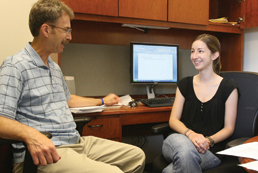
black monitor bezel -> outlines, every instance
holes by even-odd
[[[143,42],[130,42],[130,83],[133,84],[176,84],[178,82],[179,78],[179,45],[177,44],[163,43],[159,43]],[[176,47],[177,49],[177,79],[175,82],[135,82],[133,79],[133,45],[145,45],[162,46],[167,46]]]

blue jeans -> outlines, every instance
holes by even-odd
[[[203,154],[198,152],[195,147],[193,143],[185,136],[181,134],[175,133],[167,137],[164,141],[162,149],[163,154],[165,159],[170,163],[163,171],[163,173],[201,173],[202,171],[210,169],[218,166],[221,162],[213,153],[208,150]]]

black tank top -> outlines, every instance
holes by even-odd
[[[189,77],[186,77],[178,82],[178,87],[181,93],[185,99],[181,120],[187,127],[191,129],[197,133],[203,134],[205,136],[210,136],[221,130],[224,126],[225,108],[225,104],[229,96],[236,87],[237,89],[237,85],[231,80],[224,78],[222,80],[215,95],[207,102],[202,102],[196,97],[193,86],[193,76]]]

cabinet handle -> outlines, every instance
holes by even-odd
[[[237,24],[238,22],[240,25],[240,21],[245,22],[245,15],[243,15],[242,19],[240,16],[237,20]]]
[[[102,124],[100,125],[88,125],[89,128],[93,128],[102,127],[104,125]]]

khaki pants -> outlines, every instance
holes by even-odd
[[[139,173],[143,172],[144,168],[145,160],[145,155],[143,151],[139,148],[134,146],[122,143],[104,139],[91,136],[87,136],[85,137],[81,137],[79,144],[60,146],[56,148],[61,158],[58,162],[54,164],[50,164],[46,166],[38,166],[38,173],[120,173],[124,172],[131,173]],[[20,164],[15,164],[13,172],[17,173],[22,173],[23,163],[18,163]]]

